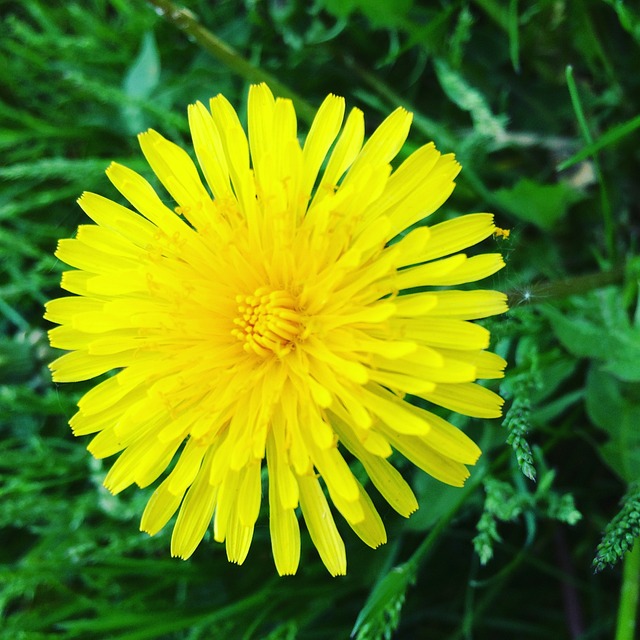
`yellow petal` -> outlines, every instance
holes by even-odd
[[[59,324],[71,324],[74,317],[78,314],[88,312],[94,312],[103,313],[104,302],[100,300],[76,296],[70,296],[52,300],[46,303],[45,307],[46,311],[44,318],[49,321]]]
[[[154,535],[160,531],[172,517],[179,507],[183,497],[184,493],[174,494],[168,490],[169,479],[166,479],[153,493],[146,506],[141,519],[140,530],[145,532],[150,535]]]
[[[468,363],[475,367],[477,372],[477,378],[482,379],[490,379],[503,378],[507,362],[501,357],[494,353],[486,351],[457,351],[440,349],[443,356]]]
[[[78,402],[78,406],[84,415],[89,416],[97,414],[109,408],[113,408],[117,405],[116,409],[122,411],[122,407],[128,404],[132,401],[137,401],[141,396],[143,389],[138,389],[138,395],[128,397],[123,403],[123,400],[136,386],[135,382],[131,383],[126,381],[121,374],[117,374],[98,384],[82,396]]]
[[[400,107],[393,112],[381,123],[368,140],[355,160],[343,182],[345,186],[358,179],[361,172],[368,166],[376,167],[382,165],[387,165],[397,154],[406,140],[413,115]]]
[[[401,399],[386,391],[382,391],[386,396],[387,400],[398,409],[406,411],[430,426],[428,432],[418,436],[422,441],[446,457],[465,464],[475,464],[481,453],[479,447],[463,432],[431,412],[416,406]],[[390,431],[382,425],[383,433],[388,436]],[[462,387],[467,385],[449,385],[453,387]]]
[[[269,519],[272,551],[278,575],[292,575],[296,573],[300,558],[300,534],[299,527],[295,512],[292,508],[286,508],[282,506],[275,480],[270,471],[269,478]]]
[[[337,355],[326,347],[321,341],[316,338],[310,338],[305,344],[305,349],[310,355],[333,368],[343,376],[356,383],[363,384],[368,380],[368,376],[367,369],[358,362],[346,359]]]
[[[48,331],[50,345],[55,348],[68,350],[83,349],[89,350],[89,343],[96,337],[94,336],[77,330],[69,326],[60,326]]]
[[[195,165],[187,153],[177,145],[171,142],[151,128],[146,132],[138,135],[138,140],[147,161],[160,181],[174,199],[180,206],[189,208],[202,201],[208,201],[210,197],[202,184]]]
[[[97,251],[110,255],[127,258],[136,261],[144,260],[147,256],[147,252],[142,250],[132,242],[115,232],[108,229],[95,225],[79,225],[76,236],[76,240],[81,242]]]
[[[260,507],[262,487],[261,484],[261,465],[259,460],[255,460],[250,462],[240,473],[237,507],[238,519],[241,524],[246,527],[253,527],[258,517]]]
[[[167,479],[167,490],[173,494],[182,496],[186,490],[193,482],[200,470],[202,461],[209,447],[203,445],[194,438],[190,438],[187,443],[174,468]]]
[[[137,258],[130,256],[127,257],[97,250],[83,242],[75,239],[63,239],[58,242],[58,246],[55,255],[61,260],[71,266],[96,274],[107,273],[112,274],[118,272],[136,269],[139,263]]]
[[[404,202],[411,194],[424,185],[425,181],[429,182],[429,174],[436,165],[441,156],[440,152],[436,150],[434,142],[432,142],[414,151],[393,173],[389,180],[384,195],[368,210],[368,215],[372,220],[382,215],[390,215],[391,210]],[[395,226],[401,226],[401,230],[408,228],[408,224],[399,223]],[[429,190],[432,185],[427,185]]]
[[[362,111],[353,108],[348,117],[343,130],[332,152],[313,200],[312,207],[320,202],[328,195],[332,194],[344,172],[350,167],[354,160],[360,152],[364,138],[364,119]]]
[[[433,315],[433,310],[439,302],[439,298],[434,295],[422,294],[415,294],[413,295],[406,295],[400,296],[394,300],[396,311],[396,316],[401,317],[416,317],[428,314]]]
[[[318,110],[305,141],[303,152],[304,169],[303,174],[303,182],[301,186],[301,195],[306,201],[309,197],[321,166],[340,129],[344,117],[345,103],[344,99],[330,94],[323,102]]]
[[[485,213],[477,213],[460,216],[430,227],[431,235],[422,260],[426,261],[448,255],[474,245],[493,234],[495,230],[493,214]]]
[[[400,433],[417,434],[427,434],[430,428],[429,424],[417,416],[413,415],[401,405],[395,406],[390,399],[394,397],[391,393],[387,391],[378,385],[368,385],[366,390],[363,390],[367,408],[392,429]]]
[[[395,468],[386,460],[367,451],[355,435],[352,429],[343,421],[339,420],[336,425],[340,435],[341,440],[349,451],[360,460],[372,482],[385,499],[397,512],[406,517],[418,509],[418,503],[410,487]]]
[[[197,158],[208,185],[215,198],[224,199],[234,199],[229,177],[229,171],[220,134],[212,119],[211,115],[201,101],[188,107],[188,115],[190,128]]]
[[[89,217],[101,226],[116,231],[131,242],[143,249],[153,243],[159,231],[155,226],[136,213],[102,196],[89,192],[84,192],[78,200],[78,204]]]
[[[358,499],[359,493],[356,480],[350,468],[336,447],[332,447],[325,450],[315,449],[313,453],[314,463],[320,472],[326,483],[329,489],[343,497],[348,502],[352,502]]]
[[[401,392],[403,394],[419,394],[434,390],[435,386],[433,380],[419,378],[413,375],[406,375],[405,370],[399,373],[394,371],[385,371],[376,368],[371,370],[370,375],[370,379],[392,390]]]
[[[218,542],[223,542],[226,537],[230,521],[235,515],[234,511],[236,502],[238,498],[238,488],[240,477],[239,471],[228,470],[225,477],[220,486],[218,491],[214,522],[214,539]]]
[[[392,322],[395,333],[400,337],[421,342],[432,347],[466,350],[483,349],[489,346],[490,332],[485,328],[467,321],[428,317],[420,320],[405,320],[399,319]]]
[[[274,131],[274,122],[275,100],[272,93],[265,83],[251,85],[249,89],[248,102],[248,130],[252,164],[258,175],[265,169],[261,166],[264,161],[266,154],[272,154],[275,140]]]
[[[246,526],[242,524],[239,518],[235,517],[231,519],[225,543],[227,555],[227,559],[231,562],[239,565],[243,563],[247,556],[253,538],[254,526]]]
[[[449,197],[454,190],[455,184],[453,180],[460,170],[460,166],[455,160],[452,153],[441,157],[440,163],[424,183],[429,184],[431,188],[427,191],[420,189],[413,192],[404,202],[400,204],[391,215],[393,220],[399,212],[400,214],[391,229],[391,234],[398,234],[409,226],[418,222],[438,209]]]
[[[267,438],[266,447],[270,492],[273,488],[273,499],[278,496],[282,509],[288,510],[296,508],[298,504],[299,494],[297,481],[286,459],[286,449],[284,435],[284,427],[280,420],[274,420],[271,431]]]
[[[447,200],[454,188],[454,179],[460,171],[461,167],[452,154],[442,155],[431,145],[426,145],[413,153],[391,176],[383,199],[371,208],[368,214],[370,221],[381,215],[388,215],[393,222],[388,238],[391,238],[435,211]]]
[[[171,542],[171,554],[186,560],[191,556],[202,539],[210,523],[216,505],[217,489],[208,483],[211,455],[207,456],[199,474],[187,493],[181,507],[173,532]]]
[[[332,576],[346,575],[346,553],[344,544],[337,530],[333,517],[326,499],[317,479],[311,476],[300,476],[298,480],[300,488],[300,506],[312,540],[323,562]]]
[[[419,353],[409,355],[404,358],[391,361],[380,358],[373,358],[372,365],[379,369],[384,369],[393,372],[397,375],[403,375],[410,376],[417,381],[422,381],[425,391],[432,391],[435,387],[434,383],[444,382],[446,383],[467,382],[475,381],[477,377],[476,367],[469,363],[448,358],[442,362],[441,366],[424,365]],[[424,392],[407,390],[406,393],[412,393],[419,394]],[[371,378],[381,382],[375,373]]]
[[[434,391],[421,394],[427,400],[451,410],[474,417],[483,418],[496,418],[502,416],[502,407],[504,400],[498,395],[482,386],[471,383],[461,383],[459,384],[438,384]]]
[[[101,356],[91,355],[85,350],[78,350],[66,354],[53,361],[49,366],[52,373],[52,379],[56,382],[75,382],[90,379],[113,369],[126,366],[134,355],[133,351]]]
[[[398,259],[395,265],[399,268],[424,262],[423,256],[431,234],[429,227],[424,226],[412,230],[397,241],[391,245],[398,251]]]
[[[369,496],[362,486],[358,483],[360,494],[360,503],[364,516],[362,520],[355,523],[348,521],[350,526],[359,537],[369,546],[374,549],[387,542],[386,532],[382,521]]]
[[[157,472],[156,476],[164,470],[177,449],[178,443],[163,443],[152,439],[138,438],[136,442],[128,446],[111,468],[104,481],[104,485],[112,494],[117,494],[145,475],[153,467]],[[157,471],[158,465],[163,467]]]
[[[422,286],[438,285],[442,279],[458,272],[468,259],[465,254],[457,254],[448,258],[445,258],[426,264],[408,268],[401,271],[395,276],[392,282],[395,289],[401,290]]]
[[[153,223],[169,236],[178,235],[190,235],[188,226],[172,211],[162,202],[151,185],[140,175],[128,168],[114,162],[109,167],[106,172],[107,176],[118,190],[142,215]]]
[[[503,313],[508,311],[507,296],[501,292],[489,290],[463,291],[444,290],[432,293],[418,294],[434,301],[433,307],[429,311],[430,317],[443,317],[466,320],[483,318]]]
[[[470,475],[468,469],[461,463],[449,458],[427,444],[423,437],[396,433],[385,429],[385,432],[393,446],[405,457],[427,473],[440,481],[453,486],[463,486],[466,479]]]
[[[255,223],[256,199],[255,183],[250,169],[248,140],[235,110],[224,96],[220,95],[210,100],[210,109],[214,123],[220,135],[234,191],[246,218],[251,223]]]
[[[505,266],[504,260],[500,254],[483,254],[468,258],[467,260],[455,269],[447,273],[443,273],[437,277],[431,278],[428,282],[422,283],[432,286],[440,286],[457,285],[477,281],[494,274]]]

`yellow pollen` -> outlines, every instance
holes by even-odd
[[[255,291],[253,295],[240,295],[236,297],[238,315],[233,322],[238,328],[232,330],[232,334],[244,343],[243,348],[248,352],[253,352],[263,357],[267,357],[274,354],[280,357],[285,355],[293,349],[296,341],[303,332],[304,328],[304,319],[299,310],[297,301],[289,292],[282,290],[270,290],[264,286]]]

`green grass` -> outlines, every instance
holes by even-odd
[[[511,639],[515,638],[632,639],[638,580],[637,512],[640,469],[640,307],[638,301],[640,219],[638,169],[640,10],[621,0],[511,2],[447,0],[438,3],[403,0],[183,2],[191,13],[170,21],[142,0],[95,0],[62,2],[0,0],[0,429],[0,638],[33,640],[44,638],[290,639],[359,638]],[[227,563],[224,550],[207,537],[189,562],[169,558],[169,530],[151,539],[137,530],[148,492],[132,489],[115,498],[100,486],[109,464],[93,460],[66,425],[86,384],[54,386],[45,367],[56,355],[47,343],[43,302],[58,295],[61,266],[53,256],[57,239],[71,236],[84,217],[74,201],[86,189],[118,199],[102,172],[115,159],[148,175],[134,135],[149,126],[188,147],[187,104],[223,92],[245,117],[247,83],[267,75],[298,99],[304,133],[306,113],[332,91],[365,110],[369,131],[400,103],[416,113],[406,153],[432,138],[443,151],[455,151],[464,169],[443,214],[490,210],[511,236],[492,240],[509,265],[491,284],[509,293],[513,311],[489,323],[497,350],[511,363],[500,390],[508,400],[505,422],[458,419],[485,452],[465,490],[451,489],[406,468],[422,508],[407,522],[379,503],[391,542],[373,552],[345,531],[349,562],[347,578],[330,579],[304,534],[300,575],[278,579],[271,561],[266,512],[262,513],[248,560],[241,568]],[[220,57],[221,42],[238,52]]]

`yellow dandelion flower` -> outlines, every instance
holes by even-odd
[[[438,480],[461,487],[481,452],[471,439],[435,414],[404,401],[407,393],[465,415],[489,418],[500,416],[502,399],[474,381],[502,377],[505,361],[489,351],[489,331],[469,321],[505,312],[506,296],[498,292],[441,290],[489,276],[504,266],[500,254],[468,256],[460,251],[496,233],[492,214],[478,213],[403,232],[436,210],[449,196],[460,168],[453,155],[441,155],[431,143],[416,150],[394,172],[390,164],[406,140],[412,116],[401,107],[392,113],[364,144],[364,114],[354,108],[344,122],[345,100],[330,94],[320,107],[302,147],[299,140],[292,101],[276,99],[264,84],[249,89],[248,138],[234,109],[222,95],[189,107],[188,115],[195,153],[207,186],[187,153],[152,129],[138,136],[142,151],[159,180],[178,205],[174,212],[141,175],[114,162],[106,175],[133,208],[127,208],[94,193],[84,193],[78,203],[95,224],[79,226],[76,238],[60,240],[56,256],[76,269],[63,273],[61,286],[74,295],[48,302],[45,318],[60,325],[49,332],[52,346],[71,351],[50,364],[55,382],[86,380],[118,369],[82,397],[70,424],[75,435],[97,434],[87,448],[98,459],[120,453],[104,483],[115,494],[134,483],[145,488],[168,470],[142,514],[141,529],[153,536],[178,512],[171,541],[171,555],[189,558],[213,521],[213,539],[225,543],[229,561],[241,564],[247,555],[262,502],[262,473],[266,471],[272,552],[279,575],[296,573],[300,555],[299,512],[329,573],[346,573],[345,548],[321,479],[335,508],[367,546],[376,547],[387,541],[384,526],[369,496],[344,459],[347,452],[359,459],[374,486],[397,512],[407,517],[419,507],[409,486],[388,459],[394,449]]]

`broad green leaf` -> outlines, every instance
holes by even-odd
[[[517,218],[533,224],[544,230],[551,230],[556,223],[564,217],[569,207],[583,198],[582,194],[563,182],[551,185],[538,183],[528,179],[520,179],[511,189],[499,189],[495,194],[495,201]]]
[[[150,97],[157,86],[160,78],[160,60],[153,32],[146,32],[143,38],[141,47],[138,55],[124,77],[123,90],[129,97],[135,100],[144,100]],[[135,135],[146,128],[144,113],[142,109],[134,103],[123,107],[122,112],[126,127],[130,133]]]
[[[150,96],[152,92],[158,84],[160,76],[160,60],[153,32],[147,32],[143,37],[141,47],[138,55],[132,65],[128,70],[125,76],[123,84],[123,88],[127,95],[136,98],[146,98]]]
[[[600,446],[600,452],[606,463],[624,480],[629,484],[640,479],[640,412],[640,404],[623,397],[621,385],[612,375],[592,365],[587,378],[586,397],[586,407],[590,418],[597,426],[606,431],[609,438],[608,442]],[[633,385],[639,392],[638,385]]]
[[[613,338],[604,331],[604,327],[598,325],[591,321],[573,316],[566,316],[558,310],[552,307],[546,307],[542,311],[550,321],[555,335],[566,349],[575,356],[600,359],[606,359],[611,352],[613,345]]]
[[[550,321],[555,334],[566,349],[575,356],[591,358],[603,361],[603,369],[613,374],[621,380],[631,382],[640,381],[640,332],[626,323],[619,326],[612,326],[602,325],[582,318],[567,316],[555,309],[548,307],[543,311]]]

